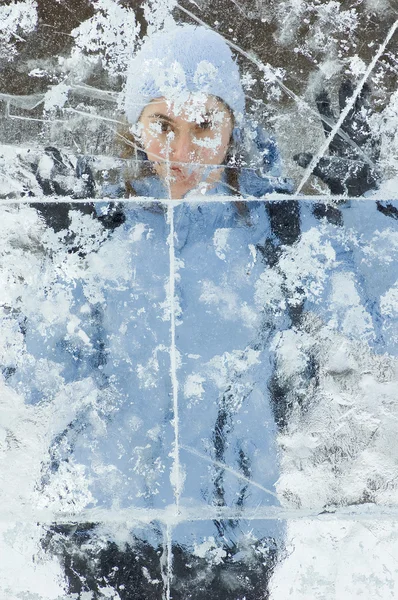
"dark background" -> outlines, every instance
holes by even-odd
[[[292,94],[287,93],[274,83],[270,83],[252,62],[236,53],[243,73],[251,76],[252,84],[247,91],[249,113],[263,122],[268,129],[275,132],[284,160],[286,174],[298,181],[303,172],[291,159],[296,152],[316,151],[323,142],[323,131],[316,113],[315,96],[323,87],[329,91],[337,113],[337,92],[342,79],[349,78],[356,84],[362,75],[349,67],[351,59],[357,56],[367,67],[398,15],[397,0],[363,0],[336,2],[316,0],[302,2],[300,11],[295,10],[298,4],[292,0],[280,1],[268,0],[181,0],[181,6],[261,61],[280,71],[284,84]],[[33,108],[14,96],[29,96],[37,99],[52,86],[62,82],[68,85],[80,76],[60,66],[59,57],[70,57],[75,41],[70,32],[95,14],[93,3],[87,0],[37,0],[38,24],[34,31],[27,34],[19,32],[24,41],[11,40],[17,52],[15,57],[0,56],[0,99],[0,135],[5,144],[44,146],[50,144],[83,154],[118,154],[114,144],[115,129],[91,118],[60,112],[56,114],[43,113],[43,103]],[[396,33],[369,78],[373,111],[380,112],[385,108],[397,86],[398,62],[397,39]],[[172,2],[121,0],[118,5],[133,10],[140,27],[140,38],[147,33],[148,23],[145,15],[155,14],[156,26],[162,25],[162,6],[173,6],[172,15],[177,22],[193,22],[192,18]],[[123,86],[123,72],[118,76],[109,73],[99,54],[81,76],[81,83],[103,90],[120,91]],[[88,96],[71,91],[65,107],[75,107],[118,120],[122,119],[115,99]],[[36,67],[45,73],[40,77],[28,75]],[[307,186],[307,192],[320,190],[318,181],[314,187]],[[11,1],[3,0],[2,6],[12,5]]]

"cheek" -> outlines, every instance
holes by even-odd
[[[162,147],[158,136],[147,134],[142,135],[142,141],[144,149],[149,158],[153,155],[161,155]]]
[[[161,158],[165,156],[166,152],[166,143],[165,136],[161,132],[155,131],[150,123],[149,125],[144,123],[143,130],[141,134],[141,143],[144,150],[148,156],[149,160],[156,160],[158,156]]]
[[[204,160],[204,162],[217,165],[221,164],[224,160],[228,149],[230,137],[228,133],[222,132],[215,134],[209,142],[208,147],[201,147],[201,156]]]

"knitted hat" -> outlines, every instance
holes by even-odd
[[[245,98],[240,79],[239,70],[225,41],[219,34],[206,28],[193,25],[177,25],[171,29],[159,31],[146,40],[130,62],[125,89],[125,113],[130,124],[136,124],[144,107],[153,99],[163,97],[172,102],[175,107],[181,105],[194,95],[197,99],[208,94],[218,97],[232,109],[237,124],[243,120]]]

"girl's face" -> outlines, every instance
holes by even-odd
[[[181,198],[189,191],[197,187],[201,181],[211,184],[220,179],[223,169],[215,167],[223,164],[230,143],[233,127],[233,118],[230,110],[223,102],[214,96],[201,96],[200,102],[196,99],[189,100],[177,108],[164,98],[155,99],[143,109],[139,121],[139,134],[141,142],[149,160],[153,162],[155,170],[159,177],[168,184],[172,199]]]

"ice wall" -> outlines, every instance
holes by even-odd
[[[1,393],[0,428],[1,528],[0,592],[6,599],[205,599],[395,598],[398,586],[396,562],[398,278],[397,107],[397,12],[393,2],[234,2],[75,2],[42,0],[8,3],[0,8],[1,135],[0,161]],[[126,65],[144,37],[178,22],[199,22],[222,33],[241,66],[252,130],[259,124],[275,136],[281,153],[282,175],[292,181],[292,195],[272,193],[262,198],[193,194],[183,201],[152,197],[110,198],[100,190],[113,190],[129,160],[124,157],[128,133],[121,107]],[[376,178],[368,191],[356,188],[352,178],[361,171],[360,180]],[[250,155],[250,134],[244,171],[265,167]]]

